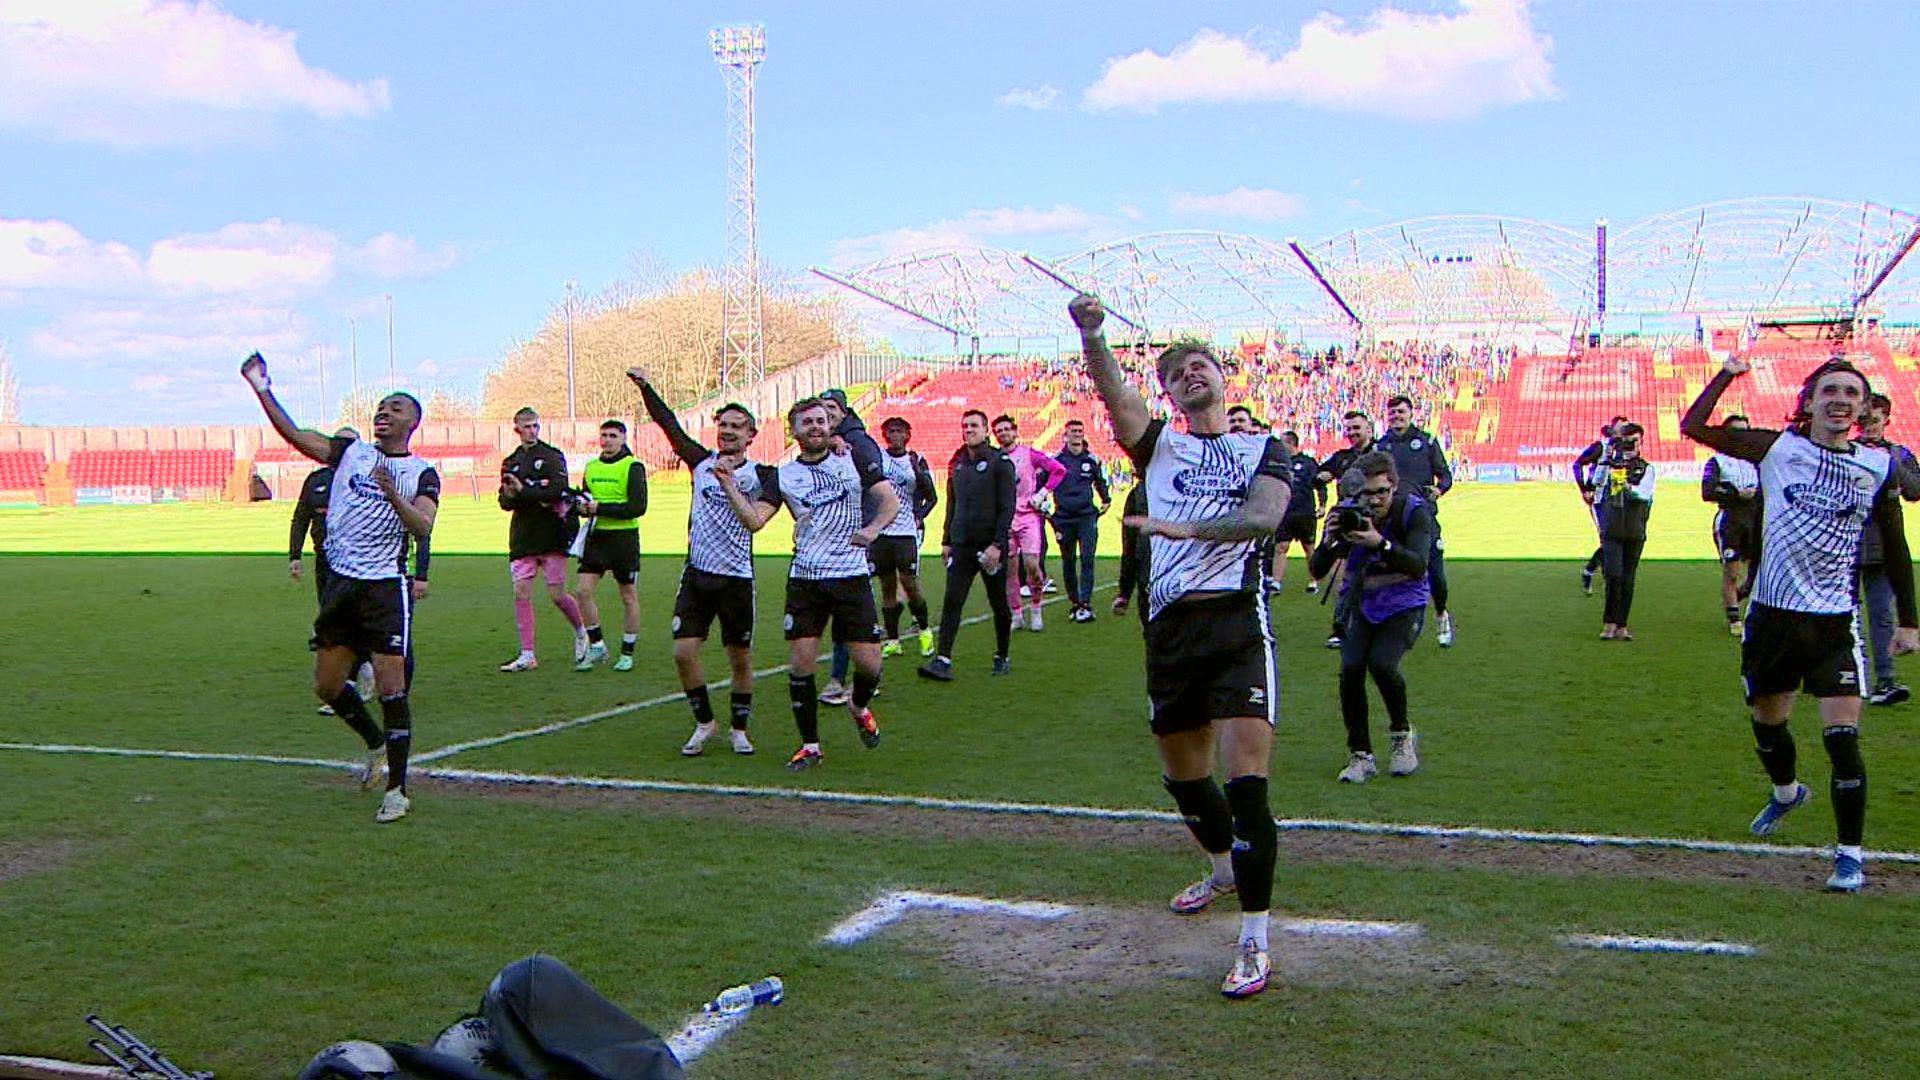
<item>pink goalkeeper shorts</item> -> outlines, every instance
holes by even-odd
[[[510,560],[510,572],[512,581],[517,582],[528,580],[542,574],[548,584],[564,586],[566,580],[567,558],[560,552],[534,556],[527,556]]]
[[[1042,532],[1044,520],[1040,515],[1017,513],[1013,517],[1010,533],[1010,543],[1011,553],[1039,555],[1042,549]]]

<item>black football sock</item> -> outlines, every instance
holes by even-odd
[[[703,685],[686,690],[685,693],[697,725],[706,726],[715,722],[708,688]]]
[[[1758,756],[1774,786],[1782,787],[1793,784],[1796,779],[1796,747],[1790,730],[1784,725],[1766,725],[1756,721],[1752,723]]]
[[[341,692],[329,703],[336,715],[348,725],[363,741],[368,750],[373,750],[381,746],[384,737],[379,725],[373,721],[351,680],[344,684]]]
[[[738,731],[746,731],[751,717],[752,705],[752,693],[733,692],[730,696],[731,728]]]
[[[388,790],[405,790],[411,743],[411,716],[408,695],[404,693],[382,698],[381,703],[386,729],[386,753],[388,764]]]
[[[891,606],[884,606],[882,610],[884,620],[886,637],[890,640],[900,637],[900,626],[903,610],[903,605],[896,604]]]
[[[603,634],[600,625],[596,624],[585,627],[590,643],[603,643]]]
[[[1725,607],[1725,613],[1726,619],[1729,624],[1739,621],[1740,617],[1738,606],[1736,605]]]
[[[1241,776],[1229,780],[1225,787],[1225,798],[1231,809],[1234,839],[1231,855],[1242,909],[1246,912],[1264,912],[1270,908],[1275,865],[1277,860],[1277,828],[1269,808],[1267,777]]]
[[[865,710],[879,685],[880,678],[878,674],[870,674],[856,667],[853,673],[851,696],[851,702],[855,711]]]
[[[1823,741],[1832,764],[1830,792],[1836,825],[1837,842],[1842,845],[1859,846],[1862,842],[1867,795],[1867,777],[1858,744],[1859,736],[1857,726],[1835,725],[1823,729]]]
[[[1212,777],[1202,779],[1178,781],[1163,778],[1163,784],[1174,800],[1189,830],[1205,852],[1216,855],[1230,851],[1233,846],[1233,815],[1226,796]]]
[[[925,630],[931,627],[929,607],[925,599],[910,599],[906,603],[912,614],[917,628],[921,630]]]
[[[817,680],[814,674],[803,675],[789,674],[789,692],[795,721],[802,743],[817,745],[819,741],[818,722]]]

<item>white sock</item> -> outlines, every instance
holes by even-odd
[[[1864,855],[1862,846],[1858,845],[1836,845],[1836,854],[1848,856],[1856,860],[1864,861]]]
[[[815,742],[803,743],[804,748],[813,752],[818,753],[821,751],[820,743]]]
[[[1795,782],[1784,785],[1774,785],[1773,790],[1773,797],[1775,801],[1784,804],[1790,802],[1796,797],[1799,785]]]
[[[1216,854],[1208,853],[1213,865],[1212,880],[1219,885],[1232,885],[1235,880],[1230,851]]]
[[[359,667],[356,673],[356,680],[360,682],[372,682],[374,678],[373,668],[370,662],[364,662]]]
[[[1252,942],[1262,951],[1269,951],[1269,934],[1270,912],[1243,912],[1241,916],[1241,926],[1240,941],[1245,942]]]
[[[519,655],[519,659],[522,661],[532,661],[536,659],[535,654],[531,651],[523,650]]]
[[[622,638],[623,645],[634,645],[637,641],[637,634],[627,633],[623,633]]]

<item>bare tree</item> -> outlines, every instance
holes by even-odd
[[[575,397],[580,416],[622,415],[632,409],[633,394],[623,372],[632,365],[646,366],[668,399],[686,402],[716,388],[721,354],[722,296],[717,276],[704,268],[669,280],[657,262],[638,258],[630,268],[634,278],[574,303]],[[557,303],[531,338],[513,344],[500,368],[488,375],[480,409],[482,419],[505,419],[522,406],[531,406],[548,415],[564,415],[566,402],[566,314]],[[768,370],[777,370],[858,341],[857,322],[837,297],[809,294],[782,279],[768,284],[763,309],[763,330]]]

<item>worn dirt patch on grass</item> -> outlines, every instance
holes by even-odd
[[[56,869],[68,862],[72,857],[74,846],[67,841],[0,841],[0,884],[36,873]]]
[[[667,814],[708,821],[790,825],[901,837],[1129,845],[1192,852],[1187,831],[1172,823],[1069,818],[902,807],[815,803],[776,797],[742,797],[474,782],[420,782],[430,799],[438,791],[566,807],[643,808],[651,815]],[[1819,889],[1831,868],[1827,860],[1684,850],[1372,835],[1301,829],[1280,834],[1280,863],[1283,874],[1289,865],[1344,864],[1395,867],[1448,867],[1558,876],[1596,875],[1692,883],[1743,883],[1794,889]],[[1869,863],[1871,887],[1875,893],[1920,894],[1920,865]]]

